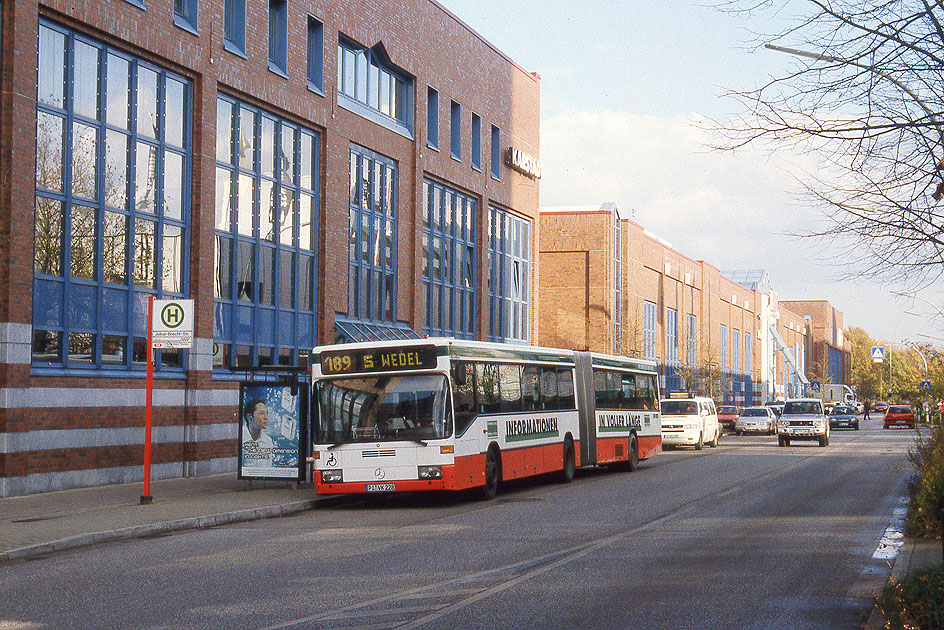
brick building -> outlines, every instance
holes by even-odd
[[[784,307],[802,316],[808,320],[812,329],[812,345],[807,372],[809,379],[827,383],[839,383],[848,384],[852,383],[851,362],[851,342],[844,337],[844,326],[843,313],[835,308],[827,300],[792,300],[780,302]]]
[[[532,253],[538,236],[539,76],[525,71],[433,0],[353,2],[349,0],[3,0],[0,4],[0,419],[0,496],[141,479],[147,297],[195,299],[195,344],[191,350],[156,352],[154,476],[160,478],[236,470],[238,383],[254,365],[304,366],[313,344],[347,340],[428,334],[529,343],[532,339],[530,303],[538,297]]]
[[[772,289],[765,271],[722,271],[705,261],[693,260],[673,248],[669,243],[624,217],[613,203],[598,206],[541,208],[539,299],[537,303],[538,344],[643,357],[659,361],[663,391],[711,390],[717,401],[757,405],[766,400],[801,395],[805,390],[808,355],[811,349],[812,324],[801,314],[791,311]]]

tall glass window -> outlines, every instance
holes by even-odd
[[[749,407],[752,403],[753,389],[752,366],[752,338],[750,333],[744,332],[744,379],[745,405]]]
[[[719,361],[720,369],[724,372],[728,370],[728,351],[727,326],[723,324],[720,327],[720,338]]]
[[[489,341],[529,343],[530,304],[530,270],[531,224],[527,220],[495,207],[489,207],[489,285],[488,289],[490,310]]]
[[[623,272],[622,267],[622,223],[619,216],[615,216],[614,227],[614,303],[613,318],[614,352],[617,354],[622,354],[622,276]]]
[[[269,0],[268,27],[268,59],[270,68],[284,74],[287,70],[287,0]]]
[[[477,242],[477,202],[474,198],[430,180],[424,180],[424,221],[422,241],[422,268],[426,306],[426,323],[424,330],[425,334],[471,339],[475,339],[476,323],[475,313]]]
[[[668,308],[666,314],[666,356],[667,378],[667,386],[670,391],[678,391],[680,388],[680,380],[678,375],[679,359],[679,344],[678,313],[676,309]]]
[[[198,24],[198,4],[197,0],[174,0],[173,4],[174,10],[174,18],[175,24],[192,31],[196,31]]]
[[[246,0],[224,0],[224,45],[229,51],[241,54],[245,54],[246,44]]]
[[[348,315],[357,320],[384,322],[396,322],[397,202],[397,167],[392,160],[364,148],[352,145],[350,152],[349,238]]]
[[[148,297],[185,297],[188,293],[192,88],[189,80],[44,20],[40,23],[37,103],[33,307],[33,367],[127,369],[144,365]],[[181,367],[185,351],[162,351],[155,356],[158,369]]]
[[[324,90],[324,26],[323,22],[308,14],[307,23],[307,82],[309,87],[320,92]]]
[[[481,125],[481,117],[477,114],[473,112],[471,116],[470,130],[471,130],[470,144],[471,148],[471,166],[477,170],[481,170],[481,152],[482,148],[481,141],[481,136],[482,132]]]
[[[501,132],[499,127],[492,125],[490,136],[490,171],[491,177],[497,180],[501,180]]]
[[[339,41],[338,50],[338,83],[339,101],[345,98],[367,108],[372,112],[380,114],[382,118],[398,123],[407,132],[412,132],[412,101],[413,79],[403,71],[390,64],[382,49],[366,48],[342,37]]]
[[[732,369],[734,380],[733,379],[735,393],[739,393],[742,380],[741,367],[741,346],[740,330],[736,329],[732,329]]]
[[[657,358],[656,332],[657,328],[657,307],[655,303],[644,300],[643,337],[643,348],[644,358],[652,360]]]
[[[317,216],[318,206],[320,137],[315,132],[225,95],[217,99],[215,251],[214,368],[237,368],[261,365],[297,365],[299,355],[307,355],[316,340]]]
[[[461,161],[461,148],[462,144],[461,139],[461,130],[462,109],[460,104],[455,101],[451,101],[450,116],[450,156]]]
[[[432,87],[428,86],[427,97],[427,146],[438,150],[439,146],[439,92]]]
[[[694,369],[697,365],[697,317],[693,314],[687,314],[687,361],[689,369]]]

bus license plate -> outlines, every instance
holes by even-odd
[[[366,484],[366,492],[387,492],[395,490],[395,485],[391,483],[387,483],[383,484]]]

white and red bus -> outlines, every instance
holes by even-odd
[[[501,481],[558,472],[564,482],[572,481],[577,466],[612,465],[634,470],[640,462],[662,451],[657,370],[654,362],[592,353],[449,339],[424,339],[315,347],[312,359],[312,427],[315,489],[320,494],[480,489],[486,498],[494,497]]]

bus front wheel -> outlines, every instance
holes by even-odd
[[[635,435],[632,435],[630,439],[629,460],[628,458],[627,467],[630,472],[635,471],[639,465],[639,448],[637,439]]]
[[[575,454],[574,445],[571,439],[569,437],[564,441],[563,454],[563,468],[561,476],[561,481],[564,483],[569,483],[573,481],[575,473]]]

